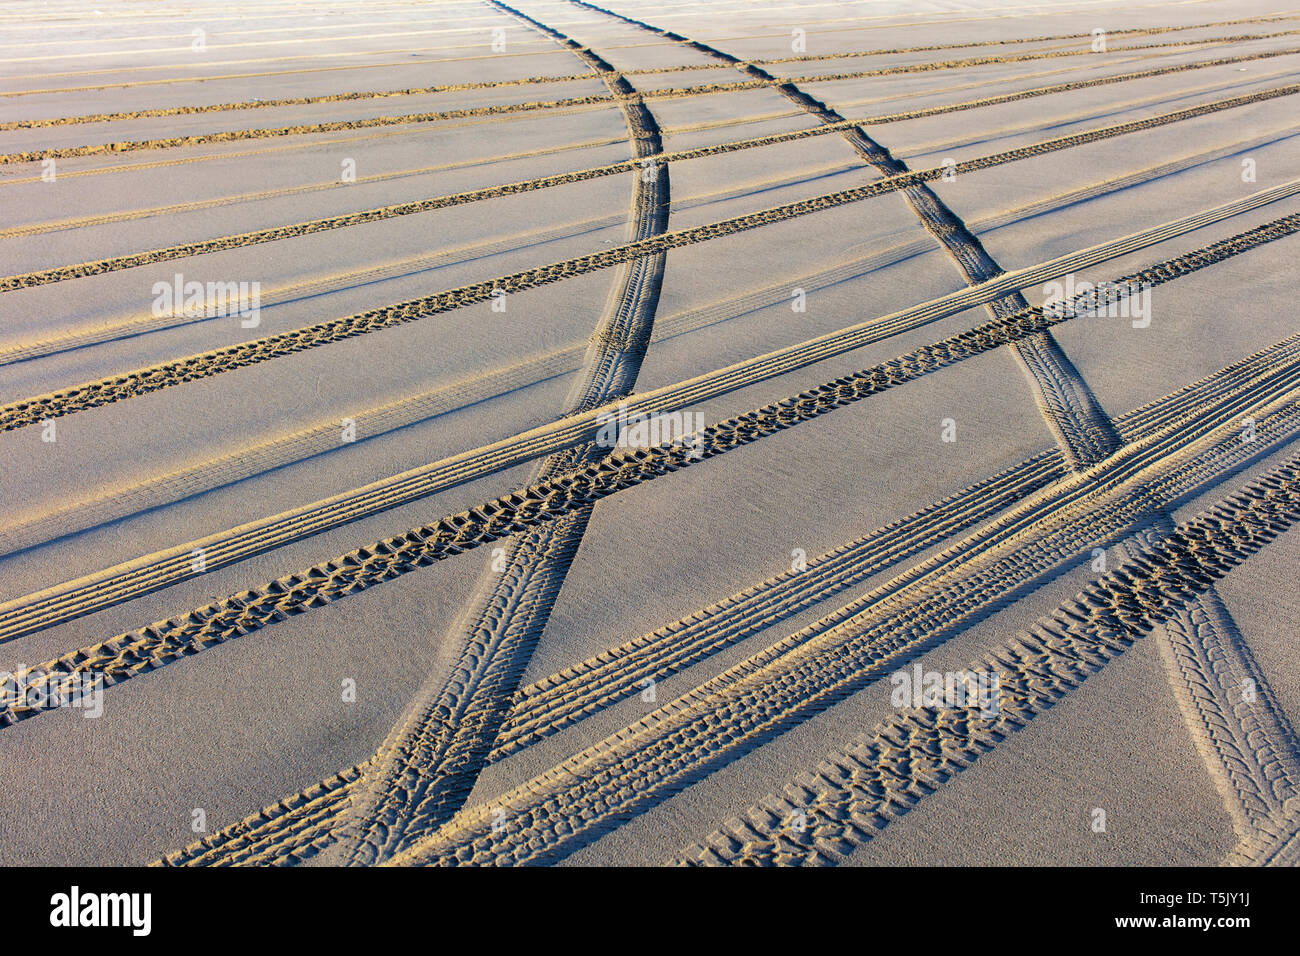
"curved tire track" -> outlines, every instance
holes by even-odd
[[[484,766],[524,669],[542,633],[589,522],[594,506],[587,504],[508,541],[503,572],[487,571],[463,618],[448,636],[464,649],[449,678],[431,677],[415,696],[378,751],[351,798],[340,854],[350,866],[379,862],[409,845],[411,834],[442,824],[464,803]],[[586,412],[632,392],[652,331],[667,257],[663,252],[629,262],[589,348],[585,374],[570,396],[567,414]],[[489,0],[492,7],[523,20],[582,59],[620,100],[636,160],[652,162],[652,172],[635,177],[635,240],[661,235],[668,227],[670,184],[658,124],[635,89],[607,61],[570,38],[494,0]],[[554,453],[537,470],[534,480],[545,481],[601,459],[603,451],[593,443]]]

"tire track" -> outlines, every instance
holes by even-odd
[[[0,433],[191,381],[485,301],[498,289],[508,294],[609,267],[644,256],[758,228],[939,179],[954,168],[959,175],[1061,150],[1299,92],[1299,84],[1219,101],[1111,127],[1096,129],[946,166],[909,172],[865,185],[699,226],[662,234],[549,265],[216,350],[68,389],[22,400],[0,407]],[[21,287],[14,282],[28,282],[34,274],[0,280],[0,289]]]
[[[288,866],[296,865],[314,856],[334,842],[330,831],[344,811],[350,794],[359,784],[368,762],[348,769],[324,781],[166,857],[152,865],[177,866],[227,866],[231,865]]]
[[[522,113],[596,104],[618,105],[619,97],[612,94],[596,94],[548,100],[503,104],[286,126],[225,131],[147,140],[124,141],[0,154],[0,165],[147,150],[159,150],[227,142],[362,129],[495,115]],[[731,93],[758,89],[925,72],[1075,56],[1094,55],[1091,50],[1071,50],[1003,57],[986,57],[828,74],[762,79],[658,89],[641,94],[644,100],[658,100]],[[1154,43],[1111,48],[1109,54],[1166,47],[1230,43],[1295,35],[1297,31],[1170,43]],[[28,122],[36,126],[72,125],[77,123],[113,121],[141,118],[130,112],[89,117],[70,117]],[[197,113],[211,111],[213,107],[179,107],[174,109]],[[158,116],[171,115],[166,110],[147,111]],[[414,95],[418,90],[384,95]],[[767,72],[751,66],[751,71]],[[242,103],[233,108],[247,108]]]
[[[411,833],[442,823],[464,803],[484,766],[524,670],[540,637],[590,520],[593,505],[586,505],[507,541],[504,572],[486,571],[462,618],[447,636],[463,648],[450,678],[430,677],[387,736],[351,798],[340,855],[351,866],[384,860],[409,844]],[[596,331],[586,359],[586,373],[571,394],[565,414],[582,413],[632,393],[649,342],[666,264],[665,253],[631,261]],[[491,8],[518,18],[581,58],[621,100],[636,158],[652,163],[653,173],[635,177],[635,239],[644,239],[667,231],[670,184],[658,124],[631,83],[599,55],[561,33],[495,0],[488,0]],[[592,442],[550,455],[534,473],[534,482],[560,476],[599,460],[605,452]]]
[[[1300,742],[1248,646],[1217,592],[1212,588],[1167,621],[1159,648],[1176,698],[1195,745],[1221,795],[1240,839],[1248,840],[1300,792]],[[1242,688],[1254,687],[1253,700],[1246,700]]]
[[[596,409],[309,505],[128,562],[0,605],[0,640],[12,639],[132,599],[194,576],[192,551],[203,550],[209,571],[312,534],[591,439],[598,429],[601,411]],[[665,413],[788,372],[996,298],[1007,288],[1021,288],[1166,239],[1300,191],[1300,182],[1259,192],[1251,197],[1036,266],[1008,273],[978,289],[965,289],[901,312],[826,335],[682,382],[628,398],[624,403],[629,415]],[[847,393],[863,397],[878,385],[902,380],[935,367],[936,358],[965,357],[983,350],[988,335],[1013,341],[1023,329],[1042,329],[1065,319],[1045,317],[1036,309],[1005,323],[995,321],[844,380]],[[1295,214],[1149,268],[1127,279],[1156,285],[1300,229],[1300,214]],[[839,394],[840,386],[829,382],[818,395]]]
[[[1300,518],[1300,460],[1292,459],[1138,554],[1024,634],[969,667],[1001,674],[1000,708],[996,719],[984,719],[975,708],[926,708],[892,718],[819,764],[814,775],[798,778],[783,797],[768,798],[749,810],[745,819],[733,818],[704,842],[685,850],[679,862],[718,865],[779,865],[838,862],[916,804],[1054,704],[1185,603]],[[813,823],[801,832],[788,825],[793,807],[802,810]]]
[[[92,498],[68,504],[51,511],[15,517],[0,527],[0,556],[153,508],[159,507],[339,448],[336,421],[331,418],[292,433],[279,435],[181,469],[126,486],[106,489]],[[579,344],[533,356],[520,362],[350,415],[358,424],[358,442],[581,369],[587,345]],[[657,319],[651,335],[651,343],[667,340],[788,300],[790,288],[801,287],[810,293],[904,260],[932,248],[930,239],[922,237],[856,257],[833,268],[792,276],[757,291]],[[988,230],[1144,182],[1214,159],[1244,151],[1298,128],[1294,126],[1268,132],[1250,140],[1227,143],[1117,178],[1099,180],[1081,188],[1043,200],[1020,205],[971,222],[972,231]],[[349,274],[349,281],[359,280],[363,274]],[[263,297],[269,303],[275,299],[274,291]],[[295,287],[295,294],[303,294],[307,287]],[[0,365],[8,353],[0,352]]]
[[[631,159],[617,163],[437,197],[196,242],[164,247],[107,259],[8,276],[0,278],[0,293],[181,258],[305,235],[444,208],[641,170],[637,160]],[[847,120],[816,127],[662,154],[664,163],[682,162],[854,129],[861,125],[884,124],[1000,104],[1099,85],[1262,58],[1300,53],[1300,48],[1174,66],[1084,81],[1075,81],[964,102],[885,114],[860,120]]]
[[[23,671],[24,675],[92,673],[113,685],[209,647],[469,549],[558,518],[625,488],[709,459],[769,435],[1068,320],[1034,309],[985,323],[973,329],[739,417],[720,422],[700,432],[694,445],[673,445],[618,453],[475,508],[352,552],[254,590],[245,591],[173,619],[153,624]],[[1115,285],[1124,288],[1158,284],[1199,270],[1300,230],[1300,213],[1264,225],[1122,278]],[[82,602],[73,614],[88,612],[94,601],[117,603],[130,588],[157,589],[145,579],[121,574],[116,582],[107,572],[62,595]],[[12,632],[29,633],[49,624],[31,623],[31,615],[50,617],[58,603],[38,595],[39,601],[10,602],[22,612],[8,615]],[[0,725],[8,725],[40,712],[27,704],[12,703],[0,711]],[[116,588],[116,599],[102,590],[107,582]],[[157,576],[159,569],[145,563],[142,569]],[[179,553],[188,562],[189,550]]]
[[[492,756],[500,760],[639,692],[645,678],[660,680],[931,547],[954,534],[992,518],[1000,511],[1070,473],[1059,450],[1044,452],[956,494],[808,562],[806,570],[785,572],[747,588],[718,604],[540,680],[520,691]],[[1281,379],[1295,383],[1300,354],[1299,333],[1158,401],[1152,408],[1163,412],[1155,418],[1140,409],[1118,420],[1117,427],[1140,418],[1143,427],[1132,431],[1130,440],[1139,440],[1240,394]]]
[[[1300,807],[1292,803],[1282,812],[1268,819],[1259,822],[1253,834],[1237,846],[1224,861],[1224,865],[1241,866],[1300,867]]]
[[[1161,645],[1183,714],[1240,831],[1248,832],[1249,822],[1279,811],[1284,800],[1295,792],[1294,781],[1300,780],[1300,761],[1293,755],[1297,738],[1277,706],[1233,704],[1230,694],[1246,680],[1255,681],[1263,701],[1273,703],[1272,693],[1213,588],[1174,617]],[[1120,450],[1122,443],[1101,406],[1048,329],[1010,344],[1033,389],[1036,403],[1073,471],[1082,471]],[[965,225],[926,185],[917,184],[903,193],[925,228],[948,250],[971,286],[988,281],[1003,271]],[[906,174],[909,168],[859,129],[844,134],[861,157],[885,176]],[[610,15],[732,64],[758,78],[772,78],[765,70],[745,65],[722,51],[621,15]],[[842,122],[843,117],[789,83],[779,90],[826,124]],[[1028,306],[1018,290],[985,306],[992,315],[1015,314]],[[568,0],[575,5],[609,13],[585,0]],[[1158,530],[1168,532],[1172,526],[1166,517]]]
[[[104,166],[58,171],[59,179],[68,179],[86,176],[166,168],[225,159],[261,156],[309,150],[316,148],[356,143],[371,144],[383,140],[424,134],[428,131],[420,127],[317,140],[303,140],[253,149],[216,152],[144,162],[130,162]],[[486,117],[446,123],[437,132],[498,123],[510,117]],[[548,118],[583,114],[606,108],[602,103],[597,105],[561,110],[548,114]],[[42,181],[40,175],[0,179],[0,187],[37,183]]]
[[[715,621],[720,626],[739,627],[747,613],[779,588],[785,591],[790,575],[779,575],[655,632],[529,686],[518,694],[510,723],[501,735],[494,760],[534,743],[519,731],[521,725],[543,726],[558,721],[571,724],[622,696],[639,691],[639,676],[663,677],[681,667],[671,657]],[[1300,351],[1299,333],[1124,416],[1115,423],[1131,442],[1191,418],[1210,403],[1221,406],[1230,393],[1239,393],[1266,373],[1293,370]],[[316,786],[167,858],[167,863],[209,865],[258,861],[245,853],[243,834],[256,824],[266,845],[281,855],[330,832],[341,815],[338,809],[314,817],[311,829],[300,833],[293,817],[263,826],[268,818],[281,816],[282,807],[303,805],[319,791]],[[1024,483],[1033,468],[1047,466],[1054,482],[1069,475],[1059,451],[1051,450],[891,525],[813,561],[801,576],[801,593],[820,588],[823,565],[875,538],[884,540],[906,538],[925,515],[944,515],[1010,476],[1012,481]],[[612,695],[607,702],[582,695],[587,688]],[[772,615],[765,627],[787,615]],[[1016,495],[1020,501],[1037,487]],[[825,598],[843,588],[831,588]],[[946,536],[939,530],[934,540]],[[199,850],[213,853],[199,857]]]
[[[1011,600],[1099,540],[1110,540],[1145,520],[1159,505],[1182,498],[1263,456],[1253,444],[1242,441],[1232,419],[1196,424],[1197,441],[1167,434],[1119,453],[1104,464],[1040,495],[927,564],[934,567],[897,592],[889,585],[765,650],[635,723],[494,800],[461,813],[442,829],[391,861],[399,865],[456,864],[534,864],[555,862],[803,721],[856,692],[972,622],[976,614]],[[1258,417],[1268,423],[1266,445],[1275,447],[1300,435],[1300,390],[1293,388]],[[1292,460],[1284,485],[1290,490],[1272,516],[1300,517],[1300,460]],[[1186,600],[1185,588],[1151,595],[1154,601]],[[1203,589],[1200,569],[1192,580]]]

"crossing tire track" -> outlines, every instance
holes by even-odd
[[[1020,464],[808,562],[804,571],[789,571],[760,582],[719,603],[521,689],[492,757],[499,760],[639,692],[643,679],[660,680],[864,580],[992,516],[1069,473],[1060,452],[1052,450],[1038,454]],[[1150,409],[1140,409],[1120,419],[1116,426],[1141,417],[1142,431],[1129,433],[1132,441],[1227,400],[1233,393],[1254,387],[1257,376],[1284,373],[1300,361],[1299,333],[1162,399]]]
[[[463,805],[487,760],[521,676],[544,629],[594,509],[588,504],[507,541],[504,571],[487,570],[461,621],[449,632],[448,641],[459,642],[463,650],[450,678],[432,676],[419,690],[385,740],[350,800],[350,811],[341,836],[341,856],[351,865],[375,863],[408,846],[412,834],[441,824]],[[570,395],[567,414],[585,412],[631,393],[651,337],[666,261],[665,253],[633,259],[626,267],[593,338],[583,377]],[[667,165],[659,160],[663,143],[657,122],[629,81],[594,51],[502,3],[490,0],[491,7],[522,20],[582,59],[621,101],[635,158],[652,164],[648,174],[636,177],[633,203],[635,239],[646,239],[667,230],[670,190]],[[538,466],[535,481],[561,475],[599,459],[604,452],[593,443],[554,453]]]
[[[158,507],[337,449],[337,421],[330,419],[287,434],[277,435],[205,461],[123,487],[108,488],[94,496],[41,513],[16,516],[0,527],[0,554],[8,554],[152,508]],[[581,369],[586,344],[544,352],[516,363],[349,415],[358,423],[358,442]],[[790,288],[804,288],[808,293],[903,260],[932,248],[929,239],[919,238],[852,259],[831,268],[790,277],[759,290],[696,309],[657,318],[651,337],[653,344],[772,305],[787,302]],[[1115,179],[1101,180],[1084,187],[972,221],[972,231],[997,228],[1024,217],[1037,215],[1179,171],[1220,156],[1240,152],[1277,136],[1276,130],[1249,141],[1239,141],[1191,154]],[[346,281],[380,278],[406,269],[414,263],[406,259],[393,267],[346,274]],[[324,281],[292,286],[284,294],[293,296],[332,287]],[[28,345],[27,349],[55,349],[57,339]],[[276,300],[276,292],[263,293],[263,307]],[[0,365],[9,354],[17,361],[17,352],[0,352]]]
[[[1235,691],[1245,679],[1256,682],[1266,703],[1272,701],[1272,693],[1213,588],[1200,600],[1173,618],[1161,644],[1181,708],[1195,740],[1239,827],[1281,809],[1282,802],[1295,793],[1295,781],[1300,780],[1300,762],[1295,758],[1296,736],[1277,706],[1254,708],[1241,704]],[[1089,387],[1047,329],[1009,345],[1033,387],[1040,413],[1051,429],[1072,470],[1078,471],[1103,460],[1123,445]],[[924,183],[906,188],[902,193],[928,232],[945,247],[971,285],[989,281],[1003,271],[964,224]],[[845,131],[844,137],[866,162],[886,176],[906,174],[909,168],[859,129]],[[625,16],[610,15],[723,60],[759,79],[773,79],[771,74],[703,43],[689,40]],[[781,93],[826,124],[843,123],[843,117],[789,82],[778,88]],[[1028,305],[1018,290],[985,306],[992,315],[1016,313]],[[609,13],[584,0],[569,0],[574,5]]]
[[[1022,635],[968,667],[1002,675],[998,717],[986,720],[976,708],[927,708],[896,716],[818,764],[815,774],[797,777],[782,797],[769,797],[683,853],[679,862],[718,865],[773,865],[837,863],[915,805],[1052,706],[1216,580],[1300,519],[1300,460],[1292,459],[1143,551]],[[804,811],[811,824],[801,832],[788,824],[794,807]]]
[[[192,551],[202,549],[209,571],[285,544],[594,438],[599,428],[600,410],[592,410],[294,510],[262,519],[0,604],[0,641],[31,633],[194,577]],[[873,320],[621,401],[630,415],[668,412],[782,374],[991,300],[1008,288],[1017,288],[1135,250],[1295,193],[1300,185],[1292,182],[1207,211],[1003,276],[977,289],[966,289],[880,319]],[[1065,320],[1032,310],[1007,322],[995,321],[789,400],[794,417],[774,405],[753,414],[754,424],[802,420],[804,413],[827,411],[842,392],[848,402],[985,350],[990,340],[1006,342]],[[1300,214],[1295,214],[1157,265],[1121,281],[1155,285],[1300,230]],[[748,430],[748,422],[724,423],[728,441]],[[707,431],[699,440],[706,451],[713,436]],[[687,465],[676,455],[674,467]]]
[[[527,687],[516,698],[511,723],[502,731],[494,758],[505,756],[533,742],[520,729],[523,725],[543,726],[552,721],[575,722],[601,705],[638,690],[632,679],[611,676],[617,668],[632,669],[659,653],[657,668],[644,669],[653,676],[665,676],[674,666],[668,658],[691,640],[691,635],[713,622],[730,625],[785,584],[790,575],[780,575],[665,628]],[[1262,376],[1275,381],[1300,359],[1300,333],[1127,414],[1117,423],[1135,440],[1169,427],[1211,405],[1222,406],[1230,394],[1257,387]],[[320,787],[313,787],[188,849],[183,859],[204,865],[243,858],[244,834],[253,823],[261,826],[267,820],[285,818],[272,828],[263,828],[261,838],[276,846],[275,853],[286,855],[337,827],[343,815],[342,803],[334,803],[332,812],[315,818],[311,828],[301,836],[296,819],[285,814],[284,807],[297,807],[314,798]],[[1056,481],[1069,474],[1058,451],[1050,451],[918,512],[913,518],[941,512],[982,489],[990,489],[1008,476],[1023,482],[1027,465],[1047,469]],[[860,542],[853,542],[810,563],[801,580],[805,590],[820,586],[819,573],[825,560],[851,552]],[[907,533],[902,529],[914,523],[911,518],[896,522],[862,541],[868,541],[895,531],[894,538]],[[598,692],[613,690],[613,699],[592,708],[582,692],[589,688]],[[199,859],[193,854],[229,844],[229,852]],[[318,786],[339,786],[328,781]],[[1130,429],[1142,427],[1140,435]]]
[[[857,187],[775,207],[721,221],[641,239],[594,253],[428,296],[251,341],[44,395],[25,399],[0,407],[0,431],[7,431],[276,358],[488,300],[496,290],[514,293],[651,255],[837,207],[942,178],[953,166],[942,166],[927,170],[913,171]],[[971,172],[1102,140],[1300,92],[1300,83],[1105,128],[1096,129],[955,164],[957,173]],[[12,282],[42,284],[30,275],[0,280],[0,288],[20,288]]]
[[[86,673],[101,675],[109,686],[237,637],[475,547],[555,519],[624,489],[711,458],[979,354],[990,351],[1068,319],[1032,309],[982,324],[970,330],[743,415],[705,428],[692,443],[620,452],[490,502],[269,583],[262,588],[244,591],[176,618],[152,624],[23,671],[34,685],[53,674]],[[1300,231],[1300,213],[1274,221],[1117,280],[1119,288],[1153,285],[1205,268],[1257,246]],[[85,611],[92,600],[117,602],[98,590],[107,581],[119,596],[133,586],[140,594],[164,585],[147,580],[159,570],[145,564],[143,584],[129,575],[125,582],[91,580],[86,590],[71,593]],[[0,711],[0,725],[8,725],[41,712],[27,703],[12,702]],[[36,623],[51,612],[50,604],[23,605],[29,631],[47,625]],[[221,556],[209,555],[209,567]]]
[[[1264,447],[1242,442],[1231,419],[1196,424],[1191,443],[1183,433],[1163,434],[1139,447],[1124,450],[1091,474],[1066,480],[923,566],[934,570],[906,575],[903,590],[888,585],[742,662],[633,724],[496,799],[468,810],[391,862],[398,864],[534,864],[555,862],[708,775],[883,677],[886,672],[950,637],[993,607],[1012,601],[1098,541],[1113,540],[1139,525],[1162,504],[1191,495],[1300,434],[1300,392],[1293,387],[1258,417],[1269,425]],[[1300,498],[1291,494],[1284,503],[1294,509]]]

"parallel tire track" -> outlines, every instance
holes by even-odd
[[[577,219],[527,229],[502,237],[486,239],[384,262],[308,278],[262,290],[260,303],[263,310],[307,297],[328,294],[360,285],[406,277],[414,272],[519,251],[522,245],[542,247],[552,242],[580,237],[627,223],[625,212]],[[226,317],[214,314],[197,314],[183,312],[156,316],[150,313],[114,317],[103,322],[66,329],[45,337],[21,339],[0,346],[0,365],[16,363],[81,348]],[[669,210],[693,209],[745,195],[748,191],[799,184],[800,178],[847,171],[843,163],[830,163],[796,173],[753,179],[671,200]]]
[[[21,636],[194,577],[192,551],[202,549],[210,570],[488,474],[593,439],[598,429],[600,410],[593,410],[373,483],[362,488],[110,568],[97,574],[0,604],[0,640]],[[627,398],[628,414],[669,412],[756,383],[992,300],[1008,289],[1019,288],[1138,249],[1300,191],[1300,182],[1263,191],[1229,204],[1003,276],[979,288],[962,290],[904,311],[797,344],[686,381]],[[1299,213],[1146,269],[1138,276],[1153,285],[1294,232],[1300,224]],[[986,333],[1005,336],[1008,329],[997,321],[930,347],[950,356],[954,344],[965,357],[971,344]],[[927,363],[932,354],[924,348],[897,361],[911,368],[920,359]],[[1022,318],[1038,330],[1056,322],[1031,311]]]
[[[252,590],[245,591],[178,617],[125,633],[103,643],[76,650],[27,672],[95,673],[112,685],[237,637],[467,550],[555,519],[626,488],[712,458],[978,354],[988,352],[1067,320],[1032,309],[992,321],[947,339],[705,429],[693,446],[676,445],[619,453],[457,515],[453,515]],[[1120,279],[1115,285],[1126,288],[1164,283],[1300,230],[1300,213],[1267,224]],[[14,702],[0,711],[0,726],[39,714],[35,707]]]
[[[133,397],[415,320],[490,299],[495,290],[514,293],[658,253],[796,218],[940,179],[954,166],[941,166],[926,170],[913,171],[861,186],[728,219],[630,242],[621,246],[354,315],[204,353],[122,375],[0,406],[0,431],[6,431]],[[1091,130],[955,164],[956,173],[972,172],[1209,114],[1300,92],[1300,83],[1210,103],[1115,126]],[[7,282],[25,280],[29,277],[12,277]]]
[[[991,671],[1001,674],[1000,706],[996,719],[984,719],[977,709],[927,708],[892,718],[819,764],[814,775],[797,778],[782,797],[768,798],[682,854],[680,862],[719,865],[764,865],[838,863],[848,854],[1077,687],[1157,625],[1300,518],[1300,460],[1292,459],[1186,524],[1091,587],[1023,635],[969,666],[970,671]],[[810,824],[801,831],[790,825],[793,809],[803,810]]]
[[[163,108],[6,122],[0,124],[0,130],[15,130],[136,119],[351,101],[571,82],[591,79],[591,74],[567,74],[406,88],[382,91],[359,91],[325,95]],[[799,56],[750,61],[757,64],[777,64],[820,61],[1053,41],[1091,39],[1091,33],[999,40]],[[1287,21],[1296,17],[1271,17],[1236,20],[1181,27],[1110,30],[1107,35],[1141,35],[1242,24]],[[160,80],[131,84],[112,84],[58,89],[0,92],[0,97],[49,93],[83,92],[124,86],[161,85],[176,82],[194,82],[193,77],[182,80]],[[627,77],[726,68],[707,64],[620,71]],[[1203,39],[1203,43],[1228,42],[1281,35],[1267,34]],[[206,78],[211,79],[231,79],[265,74],[235,74]]]

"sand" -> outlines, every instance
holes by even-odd
[[[311,16],[272,0],[158,11],[110,1],[9,5],[0,34],[0,476],[0,671],[53,670],[89,680],[85,708],[0,700],[0,864],[1025,865],[1269,864],[1295,861],[1300,777],[1297,550],[1300,347],[1292,302],[1300,172],[1294,104],[1300,22],[1278,3],[648,3],[643,0],[324,4]],[[1107,243],[1064,279],[1151,281],[1149,326],[1123,315],[1044,321],[1044,277],[962,300],[967,288]],[[637,452],[594,445],[596,416],[626,400],[710,427],[699,441]],[[260,283],[258,321],[157,313],[155,286],[182,281]],[[998,708],[895,699],[899,673],[998,675]]]

